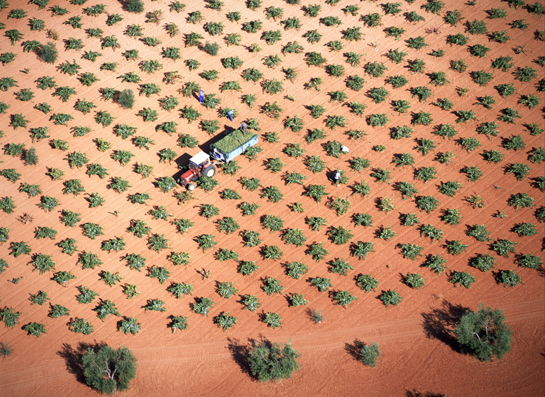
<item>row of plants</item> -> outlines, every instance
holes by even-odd
[[[305,245],[304,236],[295,229],[282,230],[284,243],[299,246]],[[416,202],[419,209],[429,213],[437,209],[439,204],[436,199],[431,196],[418,197]],[[352,237],[348,237],[352,232],[348,230],[339,228],[336,228],[328,232],[328,237],[330,237],[334,243],[346,244]],[[332,201],[329,205],[335,210],[338,215],[346,214],[351,203],[343,197],[332,197]],[[373,247],[371,242],[358,242],[351,250],[355,256],[361,259],[365,258],[372,251]],[[420,167],[416,172],[415,178],[425,183],[435,178],[437,173],[434,167]],[[515,208],[528,207],[533,203],[533,199],[525,193],[514,194],[510,200]],[[222,219],[218,223],[219,230],[228,234],[236,232],[238,224],[233,218],[228,217]],[[402,256],[411,259],[421,254],[422,248],[414,244],[402,244],[400,247]],[[383,87],[369,89],[368,95],[374,102],[379,103],[383,102],[390,92]],[[421,233],[425,237],[429,237],[433,240],[440,240],[442,235],[442,231],[432,225],[422,225]],[[266,93],[273,94],[280,92],[283,88],[282,83],[273,79],[263,80],[263,88]],[[277,202],[282,199],[282,195],[279,189],[273,186],[263,188],[263,198],[270,200],[272,202]],[[459,183],[454,181],[441,183],[440,192],[448,196],[453,196],[461,187]],[[323,172],[325,165],[323,161],[319,158],[312,156],[305,160],[311,172]],[[298,116],[285,118],[285,126],[295,132],[302,130],[303,126],[303,119]],[[320,185],[309,185],[305,194],[316,199],[316,201],[320,201],[321,197],[328,194],[323,194],[325,187]],[[364,70],[371,76],[382,76],[386,70],[384,65],[377,63],[365,65]],[[104,241],[102,248],[107,251],[113,251],[123,249],[124,243],[122,238]],[[420,112],[413,115],[413,125],[429,125],[434,121],[431,121],[431,115],[424,112]],[[160,69],[160,64],[158,61],[151,60],[143,61],[140,65],[141,71],[147,73],[153,73]],[[493,248],[494,251],[501,255],[500,252],[513,252],[515,243],[505,240],[496,240],[497,250]],[[282,254],[280,249],[275,246],[263,245],[264,258],[279,259]],[[259,77],[260,71],[256,69],[245,69],[241,75],[244,80],[258,82],[262,79],[263,74]],[[448,252],[454,255],[464,251],[467,247],[459,241],[447,241],[446,245]],[[76,195],[83,192],[81,184],[77,184],[78,180],[65,181],[66,194],[72,194]],[[446,223],[451,224],[459,223],[460,215],[459,210],[451,209],[447,209],[443,219]],[[336,141],[331,141],[326,144],[325,150],[328,155],[336,158],[340,156],[340,143]],[[409,182],[400,182],[397,186],[404,195],[410,197],[417,195],[416,188]],[[311,257],[316,260],[322,260],[327,253],[324,252],[325,248],[319,244],[309,246]],[[420,101],[425,101],[430,94],[430,89],[426,90],[426,86],[420,87],[413,87],[410,92]],[[70,87],[58,87],[53,95],[57,96],[63,101],[68,100],[73,93],[74,89]],[[267,160],[266,168],[272,172],[278,172],[282,170],[283,165],[280,158],[271,158]],[[525,223],[515,226],[517,234],[524,235],[530,235],[535,234],[536,228],[530,224]],[[332,129],[338,126],[344,127],[345,120],[343,117],[334,115],[328,117],[326,122],[328,127]],[[391,177],[388,170],[384,169],[373,169],[371,176],[380,181],[387,182]],[[435,144],[432,140],[423,139],[418,144],[418,151],[425,155],[430,152]],[[213,236],[209,235],[197,236],[198,244],[204,249],[212,248],[207,245],[215,246]],[[317,66],[326,63],[325,58],[319,53],[311,53],[307,58],[308,64]],[[505,148],[509,150],[521,150],[521,137],[513,135],[506,144]],[[454,127],[446,125],[440,125],[437,129],[437,135],[450,138],[457,132],[453,131]],[[386,115],[377,115],[369,115],[369,123],[373,126],[385,125],[388,121]],[[381,226],[377,231],[378,238],[389,240],[395,232],[390,226],[385,227]],[[413,286],[423,284],[423,275],[408,273],[406,277],[407,284]],[[226,69],[236,69],[242,66],[242,60],[233,58],[226,58],[222,63]],[[282,111],[276,103],[272,104],[268,103],[264,106],[264,113],[279,117]],[[215,253],[217,260],[224,260],[235,259],[236,252],[222,249]],[[342,65],[331,64],[327,66],[327,72],[334,77],[341,77],[344,73]],[[172,180],[166,178],[162,179],[160,177],[157,181],[157,186],[164,192],[169,192],[174,184]],[[515,75],[523,81],[526,79],[532,80],[532,75],[535,74],[529,67],[518,69]],[[157,94],[161,87],[144,84],[141,85],[141,94],[148,96]],[[434,72],[432,75],[432,83],[438,86],[447,83],[445,72]],[[132,226],[138,238],[150,233],[145,224],[135,222]],[[464,138],[459,143],[469,152],[475,150],[478,145],[473,138]],[[168,211],[157,206],[150,215],[156,219],[169,219]],[[501,114],[507,118],[500,120],[508,123],[515,120],[519,115],[515,110],[508,108]],[[364,181],[354,184],[354,190],[363,196],[369,195],[369,187]],[[96,113],[101,115],[97,122],[103,126],[112,124],[112,117],[107,112],[101,111]],[[476,117],[475,112],[463,110],[458,112],[459,116],[460,122],[470,121]],[[68,160],[71,167],[81,167],[87,164],[83,160],[82,154],[78,155],[74,152],[73,160]],[[196,115],[196,110],[190,106],[184,109],[183,114],[188,121],[196,120],[201,115]],[[220,91],[233,90],[238,90],[240,86],[237,81],[223,82],[220,87]],[[99,175],[101,178],[108,173],[100,164],[94,164],[93,169],[89,168],[90,175]],[[424,71],[424,61],[420,60],[415,60],[408,63],[412,68],[411,70],[415,73]],[[301,183],[303,179],[304,175],[293,172],[286,175],[286,181],[290,181],[290,183]],[[346,94],[340,91],[330,93],[331,98],[333,102],[343,103],[346,99]],[[286,154],[295,157],[301,157],[301,147],[296,147],[292,145],[286,147]],[[286,47],[285,53],[297,53],[302,51],[301,46],[294,42],[290,42]],[[512,172],[518,179],[522,175],[522,180],[526,176],[529,170],[513,165]],[[467,167],[468,181],[479,179],[479,170],[474,167]],[[411,158],[409,153],[404,153],[395,158],[399,158],[399,166],[407,165],[411,165]],[[256,243],[260,236],[252,233],[244,237],[250,246],[259,246],[261,243]],[[409,47],[414,48],[425,46],[425,41],[421,38],[417,38],[408,40]],[[279,35],[274,32],[267,32],[263,39],[274,44],[275,41],[280,40],[281,34]],[[537,106],[535,99],[530,94],[525,97],[521,97],[521,104],[528,106]],[[241,208],[245,215],[250,215],[251,212],[255,213],[257,203],[246,203],[247,205]],[[364,225],[372,221],[365,216],[367,214],[354,214],[355,222],[361,222],[360,225]],[[189,96],[193,95],[198,91],[196,83],[191,82],[186,84],[184,93],[191,92]],[[162,235],[163,239],[157,239],[158,245],[149,244],[159,250],[166,249],[168,245],[168,241]],[[75,244],[75,240],[69,239],[63,248],[67,253],[76,251]],[[209,103],[207,107],[214,108],[221,98],[213,98],[212,94],[208,94],[205,103]],[[457,274],[466,272],[454,272],[451,277],[451,280],[463,280],[461,281],[452,281],[465,285],[466,276]],[[22,90],[17,93],[18,100],[24,100],[33,94],[30,89]],[[165,103],[166,107],[174,108],[178,105],[172,105],[179,99],[168,96],[160,103]],[[191,147],[186,143],[196,144],[189,139],[192,137],[185,135],[180,135],[181,147]],[[153,113],[152,108],[140,115],[151,121],[157,117],[157,112]],[[37,129],[31,132],[33,138],[39,141],[40,137],[46,135],[47,131]],[[119,153],[116,151],[113,156],[119,155],[121,164],[130,162],[130,156],[125,153]],[[45,235],[37,238],[50,238],[55,232],[51,230],[39,229],[39,236]],[[335,265],[335,269],[339,269],[339,274],[344,270],[345,274],[348,270],[345,260],[343,260]],[[351,106],[355,113],[360,111],[363,115],[364,105],[352,101]],[[381,201],[381,207],[385,212],[392,211],[393,202]],[[311,104],[311,113],[319,117],[326,111]],[[139,77],[133,72],[124,77],[126,82],[138,82]],[[358,167],[365,165],[365,159],[355,158],[349,164]],[[416,214],[406,214],[403,221],[414,224],[419,221],[414,219]],[[480,101],[486,109],[493,104],[491,98],[483,97]],[[475,263],[482,267],[487,267],[484,263],[492,261],[488,257],[482,256],[484,259],[475,260]],[[365,84],[355,76],[351,76],[350,80],[354,87]],[[102,92],[105,100],[110,94],[114,99],[116,94],[110,89],[104,88]],[[297,23],[293,18],[291,21],[284,23],[286,29],[297,28]],[[300,302],[305,300],[302,294],[294,294],[291,301]],[[222,192],[222,198],[229,199],[235,196],[236,191],[231,192]],[[488,74],[478,73],[476,82],[488,79]],[[134,198],[135,202],[146,201],[145,195],[136,194]],[[314,83],[310,84],[310,88],[319,89],[318,78],[311,78]],[[477,54],[486,53],[485,49],[471,47],[471,51]],[[320,139],[320,132],[313,131],[310,140]],[[397,110],[405,108],[411,103],[400,103],[395,105]],[[353,66],[357,64],[355,57],[352,55],[346,58],[350,60],[349,64]],[[317,278],[314,285],[318,284],[322,287],[327,279]],[[317,226],[325,221],[321,219],[315,219],[312,228],[321,226]],[[46,196],[42,196],[40,203],[51,209],[51,206],[42,201],[53,201],[51,200],[45,200]],[[85,99],[77,103],[86,108],[92,107],[89,103],[85,104]],[[448,99],[436,101],[443,106],[448,107]],[[541,222],[543,215],[543,210],[539,209],[536,215]],[[188,260],[175,255],[173,258],[173,262]],[[354,37],[358,36],[360,30],[351,30],[350,35]],[[306,39],[319,40],[317,34],[309,35]],[[273,67],[276,60],[269,57],[266,61]],[[492,61],[499,65],[506,65],[505,60],[499,60]],[[207,71],[207,76],[219,75],[217,71]],[[399,59],[400,56],[399,51],[397,54],[391,53],[392,62],[394,58]],[[532,261],[538,264],[534,267],[540,267],[539,257],[535,257]],[[334,19],[330,19],[326,23],[332,26],[337,24]],[[285,73],[287,78],[294,75],[295,71],[292,70]],[[266,140],[274,140],[274,136],[267,132]],[[405,129],[398,134],[410,135],[411,132]],[[129,51],[125,57],[134,59],[134,54]],[[498,158],[496,152],[490,152],[490,158]],[[361,132],[355,131],[353,133],[354,137],[361,137]],[[191,70],[199,67],[194,63],[190,64],[194,66],[187,65]],[[347,299],[354,298],[348,291],[338,291],[347,293]],[[45,78],[38,84],[44,84],[51,85]],[[176,53],[175,48],[169,48],[169,54]],[[392,296],[396,298],[395,291],[384,291],[392,293],[387,296]],[[253,29],[258,30],[255,23],[247,29]],[[78,45],[69,39],[67,45]],[[172,129],[175,125],[164,126],[164,129]],[[254,103],[257,98],[248,98],[249,102]],[[13,127],[21,122],[12,120]],[[394,10],[388,10],[387,14],[395,14]],[[200,187],[211,186],[203,182]],[[327,47],[332,48],[338,44],[332,44]],[[84,130],[76,134],[85,135]],[[121,160],[121,155],[124,155],[123,159],[129,158],[129,160]],[[536,158],[540,157],[538,148]],[[503,66],[503,68],[509,70],[509,66]],[[480,24],[475,24],[476,30]],[[187,226],[181,225],[182,230]],[[152,143],[149,141],[144,146]],[[498,136],[496,131],[496,135],[490,134],[492,136]],[[6,201],[9,208],[9,200]],[[150,237],[162,237],[154,235]],[[472,284],[470,281],[466,287]],[[100,197],[93,196],[98,200]],[[478,128],[485,128],[484,125]],[[457,63],[457,67],[462,64]],[[213,128],[211,123],[209,128]],[[236,168],[231,165],[231,169]],[[346,40],[352,40],[347,37]],[[492,127],[487,124],[486,127]],[[19,244],[16,248],[19,250]],[[159,125],[163,126],[167,123]],[[338,297],[342,298],[342,294]],[[281,319],[276,319],[281,322]]]

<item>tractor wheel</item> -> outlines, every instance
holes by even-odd
[[[194,183],[191,183],[187,184],[187,190],[191,191],[195,190],[196,186],[196,184]]]
[[[213,165],[211,165],[204,170],[203,175],[209,177],[213,177],[216,173],[216,167]]]

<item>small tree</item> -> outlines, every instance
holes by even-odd
[[[360,355],[360,359],[365,366],[375,367],[377,363],[378,359],[381,355],[381,353],[379,349],[379,345],[374,342],[370,344],[362,347],[359,353]]]
[[[121,347],[115,350],[108,346],[103,346],[96,352],[91,348],[82,356],[83,366],[83,374],[88,385],[102,393],[111,394],[117,391],[121,391],[129,389],[130,381],[136,376],[136,364],[137,360],[129,349],[125,347]]]
[[[495,355],[499,360],[510,350],[512,338],[512,332],[508,325],[504,324],[504,318],[503,313],[500,309],[493,310],[488,306],[485,310],[481,304],[477,312],[468,311],[463,315],[454,332],[462,351],[474,355],[481,360],[486,361],[490,361]]]
[[[297,359],[301,355],[295,350],[294,350],[289,342],[285,345],[281,346],[276,343],[272,344],[268,341],[254,342],[253,347],[248,350],[248,361],[252,375],[262,382],[274,380],[287,379],[291,378],[291,374],[295,371],[300,369]]]

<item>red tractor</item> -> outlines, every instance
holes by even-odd
[[[185,172],[178,178],[177,183],[191,191],[196,188],[196,183],[202,176],[213,177],[216,173],[215,161],[211,162],[209,155],[202,151],[201,151],[189,160],[189,170]]]

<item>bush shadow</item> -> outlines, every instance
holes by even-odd
[[[406,390],[405,394],[406,396],[407,397],[442,397],[446,395],[442,393],[426,392],[422,392],[418,391],[415,389],[411,390]]]
[[[361,357],[360,356],[361,349],[365,346],[365,343],[357,339],[356,338],[352,344],[348,343],[345,343],[345,351],[356,360],[360,361]]]
[[[227,338],[228,343],[227,347],[233,359],[239,366],[242,373],[248,375],[250,378],[255,379],[251,372],[250,365],[248,359],[248,353],[250,349],[254,342],[254,339],[248,338],[246,343],[242,343],[239,339],[235,338]]]
[[[452,304],[444,299],[441,306],[442,307],[432,309],[431,313],[422,313],[422,325],[427,338],[433,339],[437,339],[444,343],[456,352],[460,352],[460,348],[455,336],[452,332],[463,315],[470,309],[459,304]]]

